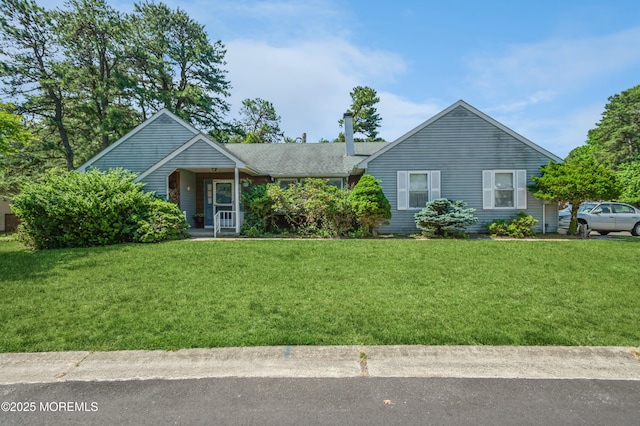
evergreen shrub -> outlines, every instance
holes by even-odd
[[[441,237],[452,236],[463,234],[463,229],[476,223],[478,219],[474,215],[475,209],[466,207],[466,203],[462,201],[457,201],[453,202],[445,198],[439,198],[427,203],[424,209],[414,215],[417,228],[421,229],[424,235]]]
[[[39,249],[67,247],[83,247],[105,245],[128,242],[154,242],[187,237],[188,225],[178,206],[170,202],[157,199],[153,193],[144,192],[142,183],[133,183],[136,174],[120,169],[107,172],[95,170],[85,173],[75,171],[59,174],[49,173],[40,184],[27,184],[19,195],[14,198],[13,210],[21,222],[17,237],[27,245]]]
[[[389,201],[384,194],[380,185],[380,181],[370,175],[364,174],[355,186],[349,196],[349,200],[357,221],[365,235],[375,234],[377,228],[384,224],[387,224],[391,216],[391,209]]]

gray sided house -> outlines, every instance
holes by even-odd
[[[481,232],[488,223],[496,219],[510,219],[522,211],[538,220],[536,232],[556,232],[558,224],[557,205],[547,204],[537,199],[527,190],[527,186],[533,184],[531,177],[541,175],[539,167],[547,164],[551,161],[562,162],[560,158],[525,138],[463,101],[459,101],[449,107],[366,159],[359,166],[382,182],[382,188],[392,207],[392,220],[382,231],[390,233],[402,233],[415,231],[414,215],[423,207],[426,201],[442,197],[466,202],[469,207],[476,209],[478,224],[467,229],[471,232]]]
[[[366,172],[381,180],[383,190],[392,205],[392,220],[381,232],[396,233],[417,233],[413,216],[430,200],[441,197],[464,201],[475,210],[480,222],[468,231],[481,231],[486,223],[498,218],[510,218],[522,211],[538,219],[538,232],[554,232],[557,228],[557,207],[535,199],[527,190],[532,177],[540,174],[539,167],[549,162],[562,160],[462,101],[459,101],[392,143],[353,142],[351,116],[345,115],[346,143],[306,144],[219,144],[167,110],[160,111],[83,165],[78,170],[123,168],[139,173],[137,180],[145,183],[145,188],[178,203],[192,226],[196,225],[195,215],[204,216],[204,227],[238,232],[242,221],[241,190],[251,183],[279,182],[283,185],[309,177],[324,178],[336,186],[351,186]]]

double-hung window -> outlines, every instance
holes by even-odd
[[[515,196],[514,189],[515,189],[514,182],[514,173],[510,172],[497,172],[494,174],[495,178],[494,184],[495,202],[495,207],[498,208],[514,207]]]
[[[425,207],[427,202],[440,197],[440,171],[397,171],[397,206],[398,210],[419,210]]]
[[[425,206],[429,199],[429,188],[428,184],[429,182],[428,173],[409,173],[409,208],[421,208]]]
[[[483,209],[526,209],[527,203],[526,174],[526,170],[484,170],[482,175],[483,181]]]

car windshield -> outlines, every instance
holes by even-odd
[[[581,204],[578,210],[578,212],[588,213],[589,212],[598,204],[595,203],[585,203]]]

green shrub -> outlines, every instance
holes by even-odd
[[[273,208],[275,212],[283,217],[287,225],[298,234],[303,235],[336,236],[345,235],[354,229],[355,217],[351,209],[348,197],[349,191],[328,184],[327,180],[310,178],[299,184],[293,184],[285,188],[273,184],[267,186],[267,197],[273,201]]]
[[[296,183],[283,188],[276,184],[259,185],[250,187],[242,196],[245,213],[242,234],[249,236],[258,236],[267,233],[293,233],[298,235],[330,237],[339,236],[357,236],[370,235],[373,230],[391,217],[390,206],[379,185],[379,181],[368,175],[364,175],[353,191],[329,185],[326,179],[309,178],[300,183]]]
[[[449,236],[463,233],[464,228],[477,223],[477,219],[473,214],[476,210],[472,208],[466,208],[466,203],[459,201],[452,202],[445,198],[440,198],[427,203],[424,209],[414,215],[415,221],[418,228],[422,230],[423,234],[430,236]]]
[[[258,236],[267,233],[276,233],[280,234],[292,232],[297,235],[329,237],[347,235],[356,229],[355,217],[348,197],[350,192],[327,184],[327,180],[310,178],[301,183],[292,184],[285,188],[275,184],[258,185],[250,188],[242,195],[242,202],[245,208],[245,213],[242,234],[249,236]]]
[[[516,217],[513,218],[508,221],[503,219],[494,220],[488,227],[489,233],[494,236],[505,236],[515,238],[522,238],[535,236],[533,228],[538,221],[531,216],[523,212],[519,212]]]
[[[187,225],[183,214],[176,204],[159,199],[155,199],[148,205],[148,209],[142,213],[140,220],[137,223],[137,228],[133,233],[133,241],[143,243],[153,243],[172,240],[182,239],[187,236]]]
[[[152,194],[143,191],[143,184],[132,182],[137,175],[123,170],[115,170],[104,173],[94,170],[86,173],[72,172],[60,174],[49,173],[40,184],[27,184],[20,194],[14,198],[13,209],[21,222],[18,232],[18,238],[26,244],[35,248],[83,247],[136,241],[151,242],[186,237],[188,225],[176,205],[166,201],[159,200]]]
[[[248,236],[254,237],[262,235],[277,228],[276,225],[276,214],[273,208],[273,201],[267,195],[267,185],[263,184],[250,186],[247,190],[242,193],[241,198],[242,205],[244,206],[244,217],[241,229],[241,233]]]
[[[384,224],[387,224],[391,216],[391,209],[389,201],[384,194],[380,185],[380,181],[376,179],[371,175],[365,174],[360,179],[349,196],[349,200],[357,221],[361,227],[365,235],[369,235],[374,234],[377,228]]]

